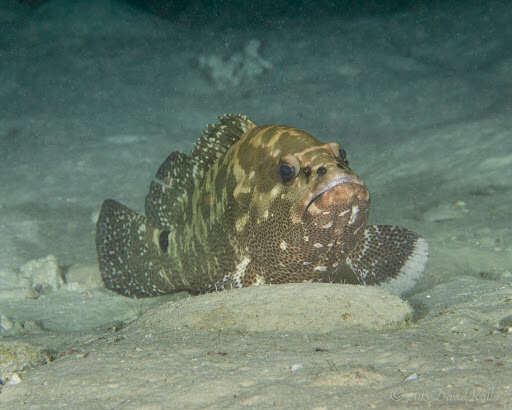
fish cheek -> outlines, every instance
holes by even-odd
[[[246,234],[249,239],[249,246],[254,257],[265,259],[265,266],[276,262],[275,256],[281,240],[288,228],[287,224],[288,220],[287,215],[290,204],[285,201],[261,201],[262,196],[257,194],[253,198],[249,213],[249,221],[246,228]]]
[[[258,267],[260,274],[264,276],[267,283],[277,283],[294,282],[304,280],[300,272],[304,270],[304,257],[309,258],[312,249],[310,245],[304,242],[304,228],[302,224],[292,224],[290,220],[290,210],[293,202],[280,199],[271,202],[264,214],[268,217],[258,218],[253,213],[249,226],[251,238],[250,242],[251,258]]]

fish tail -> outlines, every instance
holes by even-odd
[[[400,295],[411,289],[422,275],[428,258],[429,250],[428,243],[416,233],[399,226],[385,225],[367,225],[365,229],[362,241],[348,256],[346,262],[355,274],[361,284],[370,285],[378,285],[388,290],[392,293]]]

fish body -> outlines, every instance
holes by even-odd
[[[245,116],[229,114],[219,118],[219,123],[209,125],[189,156],[175,151],[163,162],[151,184],[146,200],[144,216],[111,199],[103,202],[97,224],[96,242],[99,266],[106,287],[121,294],[138,297],[160,295],[183,290],[198,293],[235,287],[293,282],[339,282],[367,285],[380,285],[399,295],[410,289],[421,275],[428,257],[428,246],[425,240],[415,233],[399,226],[368,224],[370,201],[368,190],[362,181],[349,167],[345,152],[337,142],[323,143],[301,129],[279,125],[257,126]]]

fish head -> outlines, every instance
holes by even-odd
[[[338,142],[322,143],[309,134],[299,129],[283,126],[254,127],[241,141],[237,149],[237,163],[234,172],[244,177],[239,178],[235,194],[246,195],[248,214],[244,223],[250,246],[256,247],[256,253],[267,259],[263,264],[269,270],[279,270],[277,277],[291,279],[282,273],[284,269],[299,275],[296,281],[322,279],[320,272],[333,270],[344,256],[353,248],[362,232],[361,228],[367,223],[370,204],[369,193],[362,180],[349,167],[345,152]]]

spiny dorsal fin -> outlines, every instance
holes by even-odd
[[[194,177],[201,178],[211,165],[224,155],[226,151],[244,135],[247,131],[256,125],[244,115],[240,114],[228,114],[218,117],[219,122],[213,124],[209,124],[203,134],[196,143],[190,155],[194,165]]]
[[[160,228],[172,230],[178,224],[183,223],[184,211],[195,185],[200,183],[205,173],[213,163],[223,156],[228,149],[236,142],[251,128],[256,125],[245,116],[240,114],[229,114],[219,117],[219,123],[210,124],[196,143],[189,156],[180,152],[174,152],[170,154],[157,171],[155,178],[151,183],[149,192],[146,198],[145,210],[148,220],[154,225]]]

